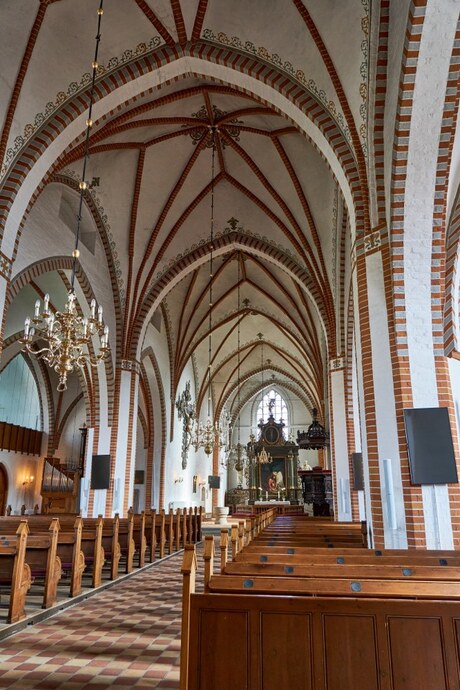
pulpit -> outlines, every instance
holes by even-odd
[[[301,477],[303,498],[306,504],[313,504],[313,516],[333,516],[333,502],[332,479],[331,471],[321,468],[310,470],[299,470],[297,474]]]

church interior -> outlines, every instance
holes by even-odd
[[[397,690],[460,688],[460,586],[456,553],[460,548],[460,264],[460,0],[0,0],[0,586],[0,660],[0,687],[37,688],[173,687],[188,690],[391,688]],[[318,621],[303,640],[315,658],[296,678],[262,655],[256,664],[241,640],[263,638],[269,647],[276,627],[285,631],[284,667],[296,664],[299,639],[285,595],[299,602],[296,615],[318,620],[320,606],[306,604],[304,573],[316,598],[329,577],[334,577],[337,621],[351,604],[328,560],[315,547],[349,548],[351,578],[367,578],[373,553],[382,557],[374,582],[350,580],[353,593],[380,602],[367,612],[377,639],[391,601],[423,599],[425,609],[392,633],[417,641],[406,653],[421,663],[412,674],[392,655],[391,673],[382,670],[392,652],[376,661],[378,672],[349,660],[369,652],[353,648],[354,640],[371,638],[356,622],[323,624],[325,667],[349,671],[320,671]],[[29,613],[26,590],[33,584],[44,534],[59,561],[54,593],[39,590]],[[270,547],[311,551],[308,560],[274,562],[273,590],[255,576]],[[21,542],[31,576],[17,604],[8,589],[16,571]],[[231,641],[241,644],[233,674],[223,675],[224,653]],[[422,641],[439,635],[436,660],[420,661]],[[65,579],[66,610],[44,621],[42,608],[52,610]],[[393,580],[396,567],[424,578],[424,586]],[[58,532],[79,540],[82,551],[64,552]],[[105,642],[112,633],[128,656],[121,662]],[[300,569],[296,580],[281,577],[274,566]],[[273,610],[258,602],[271,590]],[[24,627],[30,614],[40,638]],[[45,656],[54,639],[68,641]],[[78,652],[92,633],[86,657]],[[14,568],[9,544],[17,540]],[[104,589],[86,602],[86,591]],[[218,615],[230,620],[224,634]],[[82,625],[73,629],[80,605]],[[183,651],[190,626],[190,650]],[[441,563],[444,575],[430,571]]]

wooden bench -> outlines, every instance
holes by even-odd
[[[188,658],[181,658],[181,690],[234,690],[240,688],[315,690],[403,690],[459,690],[458,664],[460,601],[425,601],[388,599],[278,596],[194,594],[190,598],[182,639],[189,633]],[[231,673],[229,669],[228,649],[232,650]]]
[[[60,527],[58,536],[57,555],[61,561],[62,569],[66,577],[70,577],[70,597],[76,596],[82,592],[82,577],[87,566],[82,542],[83,530],[83,522],[81,517],[67,516],[35,515],[26,517],[31,534],[48,533],[51,517],[58,517]],[[11,531],[21,518],[11,516],[0,519],[0,531]],[[90,552],[91,559],[94,554],[94,540],[93,535],[86,535],[85,544],[85,549]]]
[[[370,551],[360,548],[325,549],[296,546],[295,537],[286,539],[288,545],[271,547],[258,537],[241,547],[241,529],[239,524],[232,530],[232,544],[240,552],[228,562],[228,532],[221,532],[221,575],[213,575],[214,546],[212,537],[206,538],[204,551],[205,595],[193,595],[196,563],[193,547],[187,546],[182,570],[184,577],[183,655],[181,659],[181,690],[229,690],[238,687],[262,687],[266,690],[293,688],[297,690],[342,690],[361,687],[370,690],[460,689],[457,651],[460,647],[460,581],[458,568],[460,557],[451,552]],[[423,649],[432,632],[434,636],[435,662]],[[224,647],[228,658],[229,645],[232,650],[232,674],[224,662]],[[408,658],[406,652],[406,634],[410,637]]]
[[[14,623],[26,617],[25,607],[26,595],[32,583],[31,571],[26,559],[27,538],[29,530],[26,522],[22,521],[17,528],[16,533],[10,538],[0,540],[0,582],[3,588],[7,589],[9,597],[9,602],[7,618],[7,623]]]
[[[119,540],[122,558],[123,556],[125,560],[125,574],[132,572],[134,565],[134,558],[136,551],[136,547],[134,539],[134,517],[131,512],[126,518],[119,518]]]

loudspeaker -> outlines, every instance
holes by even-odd
[[[412,484],[423,484],[428,485],[439,484],[458,483],[458,478],[448,411],[444,406],[437,408],[411,408],[403,410],[408,448],[409,465]]]
[[[110,480],[110,465],[111,455],[92,455],[91,482],[91,489],[97,490],[109,488]]]
[[[352,454],[352,466],[353,472],[354,490],[364,490],[363,462],[362,457],[362,452],[356,452]]]
[[[218,475],[209,475],[208,478],[208,482],[209,488],[214,489],[219,489],[220,487],[220,476]]]

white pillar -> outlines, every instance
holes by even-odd
[[[347,435],[345,399],[345,382],[344,377],[345,371],[343,360],[339,358],[331,362],[330,382],[332,417],[333,450],[334,456],[332,465],[335,478],[335,483],[337,515],[339,521],[352,521],[348,443]],[[336,368],[337,364],[342,363],[342,368]]]

